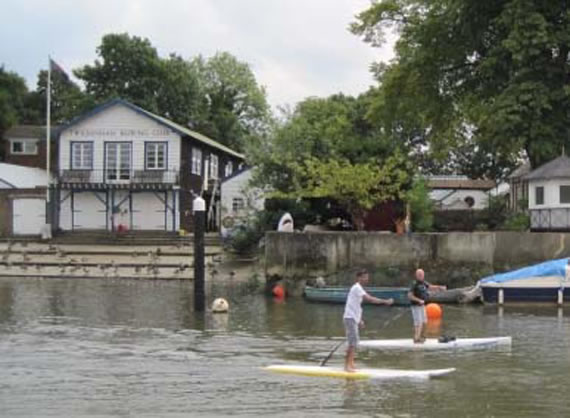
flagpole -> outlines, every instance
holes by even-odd
[[[51,58],[52,57],[48,56],[48,68],[47,89],[46,120],[46,160],[47,182],[46,201],[49,209],[50,195],[50,189],[51,151]]]

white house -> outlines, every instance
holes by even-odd
[[[23,235],[39,235],[42,231],[46,222],[46,206],[47,172],[41,169],[4,163],[0,163],[0,236]]]
[[[123,100],[115,99],[76,119],[61,129],[58,144],[58,181],[54,190],[55,216],[58,228],[67,231],[92,229],[109,231],[140,230],[177,231],[180,227],[190,231],[193,225],[192,208],[192,198],[200,193],[206,199],[211,217],[208,221],[209,225],[217,227],[219,217],[220,181],[244,160],[242,155],[205,136],[145,110]]]
[[[566,231],[570,230],[570,158],[565,156],[561,156],[535,169],[523,177],[524,181],[528,182],[528,199],[531,226],[531,230],[540,231]]]
[[[221,184],[221,214],[222,218],[221,227],[221,231],[222,235],[226,235],[228,231],[237,225],[244,223],[253,213],[264,209],[265,198],[261,189],[249,186],[250,181],[252,177],[252,168],[248,168],[236,172],[231,176],[223,180]]]
[[[476,179],[470,179],[466,176],[427,176],[428,186],[430,190],[429,195],[434,203],[437,210],[465,210],[467,209],[480,210],[487,208],[490,190],[495,187],[495,182],[490,180]]]

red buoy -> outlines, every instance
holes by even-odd
[[[441,318],[442,316],[442,310],[439,304],[435,303],[429,303],[426,307],[426,313],[429,320],[436,320]]]
[[[285,292],[284,288],[280,285],[279,284],[275,286],[274,286],[272,290],[272,294],[276,297],[278,298],[282,298],[285,296]]]

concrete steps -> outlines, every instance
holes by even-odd
[[[193,278],[193,247],[189,245],[168,245],[162,246],[140,245],[135,246],[125,245],[82,245],[29,242],[0,242],[0,277],[89,278],[108,278],[167,279],[187,280]],[[223,252],[219,246],[207,246],[205,250],[205,266],[214,266],[222,261]]]

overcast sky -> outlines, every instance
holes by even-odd
[[[390,59],[392,55],[390,47],[379,49],[366,44],[346,30],[355,14],[370,5],[368,0],[25,0],[2,0],[3,19],[0,28],[0,65],[23,76],[31,89],[35,88],[38,70],[47,67],[48,54],[70,73],[72,69],[87,64],[92,64],[96,57],[96,49],[104,34],[124,32],[149,39],[163,57],[174,52],[186,58],[201,54],[207,57],[222,49],[249,63],[259,83],[266,87],[270,103],[274,106],[295,103],[309,96],[325,96],[338,92],[354,95],[364,91],[374,82],[368,70],[371,62]]]

